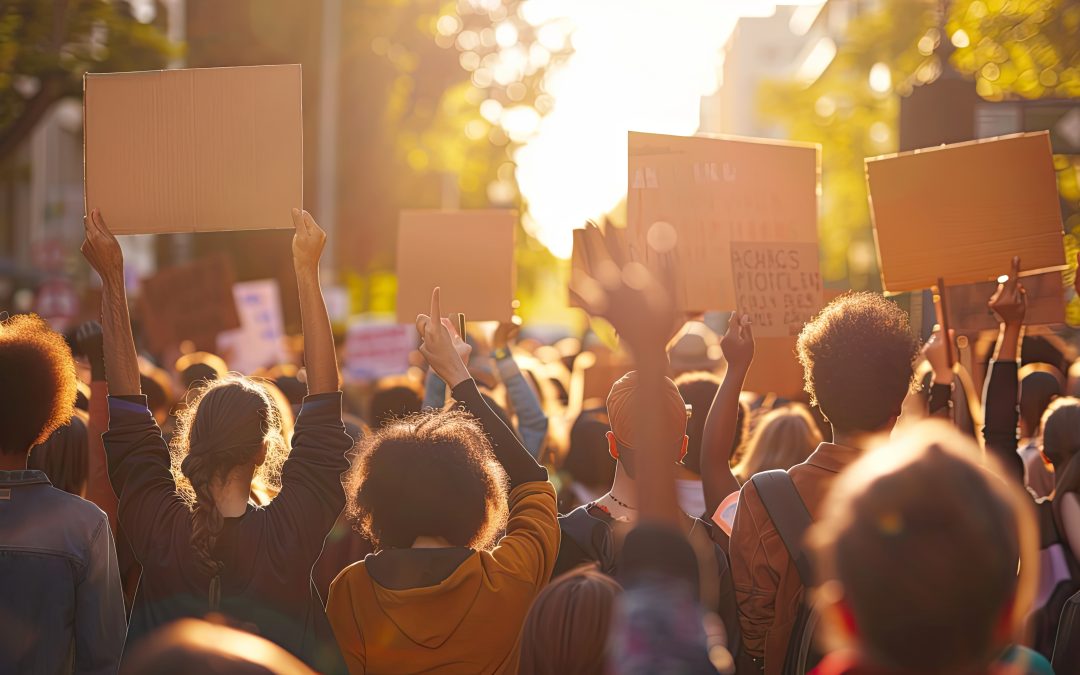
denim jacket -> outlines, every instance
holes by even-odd
[[[44,473],[32,470],[0,472],[0,673],[117,673],[126,635],[125,610],[113,538],[106,515],[96,505],[53,487]]]

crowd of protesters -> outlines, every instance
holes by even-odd
[[[805,374],[805,398],[789,400],[745,387],[756,349],[749,315],[733,313],[718,344],[723,357],[680,369],[670,347],[688,319],[676,312],[662,274],[643,279],[640,271],[572,282],[586,312],[612,324],[630,361],[600,400],[585,400],[572,362],[593,347],[518,339],[519,326],[504,323],[490,336],[463,338],[442,311],[438,287],[417,323],[420,370],[344,393],[334,337],[320,286],[319,263],[327,237],[307,212],[293,210],[293,252],[304,345],[297,361],[243,377],[212,353],[189,353],[169,364],[137,349],[128,307],[121,248],[97,210],[88,216],[83,254],[102,280],[101,317],[64,337],[33,315],[10,316],[0,327],[0,673],[625,673],[1076,673],[1080,664],[1080,404],[1060,367],[1024,358],[1025,297],[1018,258],[987,304],[1001,324],[981,400],[961,388],[945,332],[920,345],[904,311],[878,293],[847,293],[830,302],[799,334],[796,351]]]

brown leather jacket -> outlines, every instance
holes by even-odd
[[[744,647],[748,655],[757,658],[764,656],[766,675],[780,673],[783,666],[789,638],[804,592],[798,573],[769,517],[756,489],[750,481],[742,488],[731,534],[730,560]],[[822,442],[805,462],[789,469],[789,473],[799,494],[813,518],[817,520],[825,496],[837,474],[861,455],[861,450]]]

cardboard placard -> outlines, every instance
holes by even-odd
[[[192,340],[197,350],[214,351],[217,346],[217,337],[221,332],[241,327],[233,293],[234,273],[229,259],[223,253],[202,258],[191,263],[166,269],[143,281],[141,287],[143,315],[151,348],[159,352],[176,346],[184,340]]]
[[[417,336],[415,325],[409,324],[376,324],[357,321],[350,324],[347,329],[344,354],[344,376],[351,381],[374,380],[383,377],[405,373],[409,366],[409,354],[416,348]]]
[[[668,223],[676,236],[673,252],[678,275],[676,292],[679,308],[688,312],[736,309],[736,292],[732,266],[731,242],[817,245],[817,190],[819,179],[818,146],[812,145],[739,138],[682,137],[630,132],[626,238],[632,258],[654,264],[660,254],[648,245],[650,229],[659,235],[664,228],[654,229],[656,223]],[[805,260],[815,273],[819,271],[816,260]]]
[[[999,322],[987,305],[998,285],[996,281],[973,284],[946,286],[946,293],[950,328],[960,331],[998,330]],[[1026,292],[1027,303],[1024,324],[1028,326],[1060,325],[1065,323],[1065,291],[1061,272],[1054,271],[1028,276],[1021,276],[1020,280]]]
[[[241,325],[239,329],[222,332],[217,337],[217,352],[226,359],[230,369],[249,375],[261,368],[270,367],[287,361],[287,355],[284,343],[285,334],[279,287],[276,278],[233,284],[233,294]]]
[[[86,210],[100,208],[114,234],[127,234],[292,228],[290,209],[303,206],[303,156],[301,90],[301,69],[299,64],[98,74],[87,74],[84,79],[84,173]]]
[[[995,279],[1010,268],[1012,256],[1020,255],[1026,270],[1043,270],[1064,264],[1062,219],[1048,132],[1035,132],[949,145],[865,160],[872,217],[883,286],[886,292],[921,290],[934,286],[939,276],[948,284],[975,283]]]
[[[796,336],[802,328],[823,306],[823,285],[819,269],[818,248],[817,243],[783,243],[731,242],[731,264],[738,310],[751,314],[753,329],[756,337]]]
[[[510,210],[437,211],[401,211],[399,227],[397,255],[397,318],[400,323],[413,324],[418,314],[429,314],[432,290],[438,285],[441,289],[441,303],[444,314],[463,313],[468,321],[508,321],[512,317],[515,286],[514,242],[517,212]]]

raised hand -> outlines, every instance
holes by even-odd
[[[293,208],[292,213],[292,218],[295,230],[292,246],[294,265],[299,268],[317,268],[326,242],[326,234],[318,225],[308,212]]]
[[[587,223],[586,228],[586,239],[596,243],[589,246],[591,268],[595,276],[576,271],[569,288],[578,298],[580,305],[589,315],[606,319],[616,330],[637,361],[639,368],[666,361],[665,347],[682,323],[673,301],[672,264],[664,258],[659,277],[639,262],[622,262],[611,252],[619,250],[618,237],[613,227],[603,234],[595,224]]]
[[[432,293],[430,313],[417,315],[416,324],[417,331],[422,341],[418,349],[428,362],[434,372],[452,389],[470,377],[465,364],[471,351],[471,347],[463,341],[450,320],[442,316],[440,292],[440,288],[436,287]]]
[[[748,370],[753,358],[755,350],[755,344],[752,332],[751,319],[750,315],[733,312],[729,318],[727,330],[720,343],[721,349],[729,368],[735,368],[744,373]]]
[[[1022,326],[1025,315],[1027,305],[1025,289],[1019,279],[1020,267],[1020,256],[1015,256],[1012,260],[1011,270],[1008,278],[1004,283],[1000,284],[988,303],[988,307],[994,312],[1000,323],[1011,326]]]
[[[105,282],[123,282],[123,253],[118,241],[108,228],[99,210],[94,208],[88,217],[84,217],[85,239],[80,250],[89,263]]]
[[[949,361],[948,344],[944,338],[942,330],[940,326],[935,325],[933,333],[922,348],[922,354],[931,366],[933,373],[933,380],[935,384],[950,384],[953,380],[953,371]],[[948,341],[955,343],[955,332],[950,329]]]
[[[494,350],[506,349],[517,337],[520,332],[521,325],[519,317],[514,317],[513,321],[504,322],[500,322],[493,335],[492,346]]]

